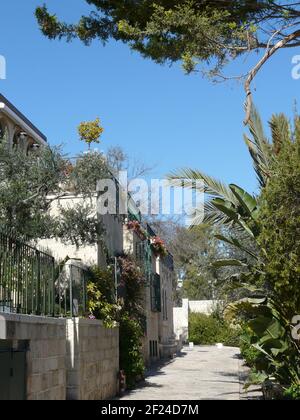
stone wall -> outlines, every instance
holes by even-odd
[[[27,400],[65,400],[66,394],[66,365],[65,361],[66,351],[66,341],[65,337],[66,325],[66,320],[39,317],[10,314],[0,314],[0,340],[23,341],[27,341],[26,365],[27,379]]]
[[[72,400],[101,400],[111,398],[117,394],[118,390],[119,354],[119,328],[105,329],[101,321],[76,319],[67,321],[67,358],[68,362],[67,371],[67,399]]]
[[[28,400],[98,400],[112,398],[118,393],[119,351],[119,328],[105,329],[101,321],[78,319],[69,320],[0,313],[0,341],[12,344],[14,348],[26,348],[26,392]]]

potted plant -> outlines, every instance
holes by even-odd
[[[164,242],[160,237],[156,236],[151,239],[151,246],[155,256],[157,257],[161,257],[162,258],[167,256],[168,255],[168,251],[167,250]]]
[[[139,238],[143,241],[145,240],[147,236],[146,232],[138,221],[130,221],[127,223],[127,227],[130,231],[131,230],[137,234]]]

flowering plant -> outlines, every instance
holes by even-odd
[[[128,229],[133,231],[138,235],[141,240],[145,240],[147,236],[146,231],[142,228],[141,224],[137,221],[130,221],[127,223],[127,227]]]
[[[151,239],[151,246],[153,251],[156,257],[157,256],[163,257],[167,256],[168,252],[164,242],[160,237],[156,236]]]

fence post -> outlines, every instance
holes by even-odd
[[[71,265],[69,266],[70,272],[70,317],[73,318],[73,284],[72,271],[72,267]]]
[[[54,318],[56,314],[55,311],[55,266],[54,257],[52,260],[52,280],[51,278],[52,284],[52,315]]]
[[[37,265],[37,315],[41,315],[41,275],[40,258],[40,253],[37,249],[36,251]]]

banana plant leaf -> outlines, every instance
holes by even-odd
[[[229,185],[229,186],[231,190],[241,205],[248,215],[250,217],[254,219],[252,220],[256,220],[257,214],[256,209],[257,211],[258,204],[256,199],[244,190],[238,186],[234,184]]]
[[[279,322],[271,316],[270,317],[264,316],[260,316],[255,319],[248,322],[248,325],[252,330],[256,336],[260,337],[259,341],[262,345],[271,339],[274,340],[279,339],[285,336],[285,330]]]

